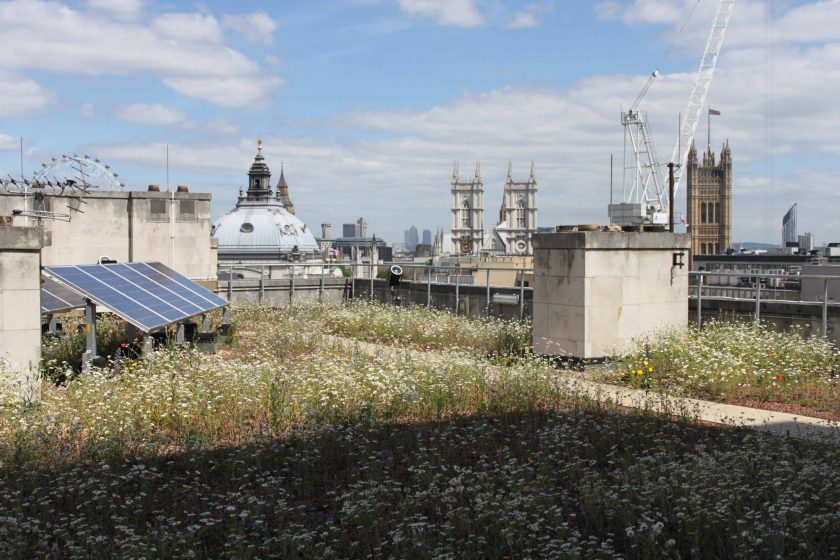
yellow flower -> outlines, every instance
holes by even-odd
[[[653,372],[653,368],[651,366],[650,368],[649,366],[648,371],[652,373]]]

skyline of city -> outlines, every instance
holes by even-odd
[[[264,138],[267,162],[277,174],[282,162],[296,206],[305,223],[339,223],[363,214],[377,235],[393,241],[401,239],[406,222],[446,227],[452,161],[468,166],[480,161],[488,192],[503,184],[508,161],[518,170],[535,160],[540,172],[540,223],[607,223],[611,153],[615,159],[615,192],[619,192],[622,136],[618,113],[633,101],[654,67],[661,72],[640,108],[647,112],[660,154],[669,154],[716,3],[702,0],[679,34],[694,3],[681,0],[521,3],[477,0],[412,0],[265,4],[256,2],[165,3],[141,0],[52,2],[15,0],[0,3],[0,19],[10,48],[0,62],[0,174],[20,176],[19,138],[23,138],[23,172],[28,177],[53,155],[85,152],[109,162],[131,189],[166,181],[166,146],[170,157],[170,183],[213,194],[214,219],[233,206],[257,138]],[[840,236],[840,221],[826,204],[840,178],[839,110],[834,102],[840,58],[840,3],[791,1],[777,4],[769,21],[762,1],[737,1],[709,97],[709,105],[722,113],[712,121],[711,144],[716,152],[727,138],[733,151],[733,241],[780,242],[781,214],[796,202],[801,222],[822,244]],[[685,212],[685,184],[677,196],[677,212]],[[705,122],[697,132],[698,149],[706,144]]]

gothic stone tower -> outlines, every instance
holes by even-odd
[[[722,147],[719,164],[715,165],[715,157],[709,146],[703,156],[702,166],[698,163],[696,148],[692,145],[688,156],[687,167],[687,217],[691,239],[691,251],[693,255],[707,255],[724,253],[731,246],[732,238],[732,166],[731,151],[728,141]]]
[[[291,200],[289,194],[289,187],[284,175],[284,167],[281,163],[281,173],[277,184],[276,191],[277,200],[281,202],[288,213],[295,215],[295,210],[294,205]]]
[[[537,230],[537,206],[536,202],[537,184],[533,162],[532,161],[529,178],[524,181],[514,181],[512,177],[512,165],[509,163],[507,176],[499,218],[499,227],[496,228],[496,232],[505,247],[505,254],[512,255],[529,255],[533,254],[531,242],[532,236]]]
[[[477,164],[474,179],[465,181],[460,178],[457,162],[454,167],[451,184],[452,208],[451,233],[454,253],[467,254],[478,254],[483,247],[484,232],[483,217],[483,183],[481,177],[479,164]]]

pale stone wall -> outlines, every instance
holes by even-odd
[[[663,328],[686,325],[688,317],[688,252],[690,241],[688,234],[657,233],[574,232],[570,233],[539,234],[534,237],[534,348],[537,353],[553,355],[567,355],[586,359],[603,357],[631,349],[637,338]],[[685,267],[672,266],[674,254],[680,254]]]
[[[43,230],[36,228],[12,227],[0,227],[0,403],[11,401],[34,402],[40,398],[40,375],[39,371],[41,335],[40,293],[40,260],[41,248],[49,241]]]
[[[94,192],[85,196],[79,212],[67,209],[74,201],[68,197],[55,197],[51,199],[52,211],[71,215],[70,221],[54,220],[42,220],[43,228],[52,233],[53,245],[44,249],[42,256],[44,266],[74,264],[94,264],[103,255],[121,262],[140,261],[158,261],[193,279],[211,279],[216,277],[217,248],[213,243],[210,231],[210,194],[200,193],[156,192],[132,191],[128,192]],[[13,210],[25,209],[22,192],[0,192],[0,215],[11,215]],[[163,199],[164,215],[152,216],[150,205],[153,198]],[[34,219],[16,216],[14,225],[34,225]],[[181,209],[194,210],[191,214],[182,214]]]

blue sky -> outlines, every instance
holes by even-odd
[[[28,176],[51,157],[64,153],[86,153],[108,162],[132,189],[165,182],[165,146],[169,144],[171,183],[213,193],[214,217],[231,208],[254,154],[257,138],[264,138],[266,158],[276,177],[283,161],[298,215],[316,229],[324,221],[339,226],[364,215],[372,232],[396,242],[411,223],[422,229],[449,228],[449,185],[453,162],[471,171],[480,160],[485,187],[486,225],[492,226],[509,160],[516,176],[525,176],[533,159],[539,183],[539,225],[607,222],[610,153],[621,161],[623,134],[618,112],[633,100],[654,67],[662,72],[640,108],[647,111],[660,157],[668,157],[676,140],[677,116],[684,108],[717,2],[713,0],[556,1],[458,0],[321,0],[278,2],[163,2],[138,0],[38,1],[0,1],[4,48],[0,56],[0,174],[20,175],[19,138],[24,141],[24,174]],[[840,128],[840,3],[738,0],[708,99],[723,114],[712,122],[713,149],[729,138],[735,164],[734,240],[778,241],[782,214],[797,201],[801,231],[812,230],[819,243],[840,240],[840,220],[836,214]],[[698,130],[698,146],[706,143],[705,119]],[[774,23],[766,25],[767,5]]]

